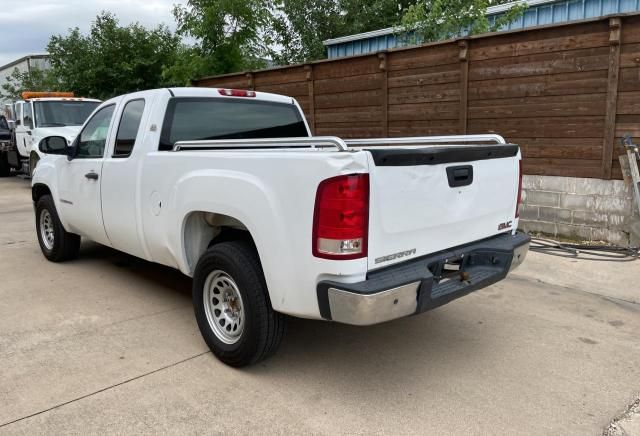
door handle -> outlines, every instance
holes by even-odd
[[[90,180],[98,180],[99,176],[98,174],[92,171],[86,174],[85,173],[85,177]]]

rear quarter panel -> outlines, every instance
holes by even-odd
[[[347,153],[307,150],[302,151],[209,151],[153,152],[148,154],[143,166],[141,211],[143,220],[144,238],[153,261],[178,268],[187,275],[193,275],[195,263],[188,259],[184,247],[184,222],[191,213],[201,211],[227,215],[240,221],[250,232],[256,244],[274,309],[300,317],[319,318],[316,290],[317,281],[328,279],[352,282],[364,280],[367,269],[367,260],[334,261],[315,258],[312,254],[312,226],[317,186],[322,180],[342,174],[363,173],[368,171],[367,153]],[[159,214],[157,208],[158,202],[163,202]]]

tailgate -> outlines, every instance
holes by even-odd
[[[517,145],[502,144],[486,146],[475,145],[417,148],[392,148],[366,149],[370,154],[370,204],[368,262],[370,270],[391,265],[412,258],[444,250],[516,229],[517,223],[515,216],[517,198],[520,154]]]

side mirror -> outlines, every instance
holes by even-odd
[[[41,152],[45,154],[60,155],[68,155],[68,150],[67,141],[64,137],[60,136],[50,136],[42,139],[39,143],[38,148]]]
[[[8,123],[9,130],[13,130],[15,129],[15,125],[16,125],[14,120],[7,120],[7,125]]]

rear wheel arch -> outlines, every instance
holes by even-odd
[[[194,273],[198,261],[208,248],[223,242],[240,241],[246,241],[257,251],[255,242],[247,226],[241,221],[229,215],[205,211],[193,211],[186,215],[183,221],[182,232],[182,240],[185,263],[190,274]]]

